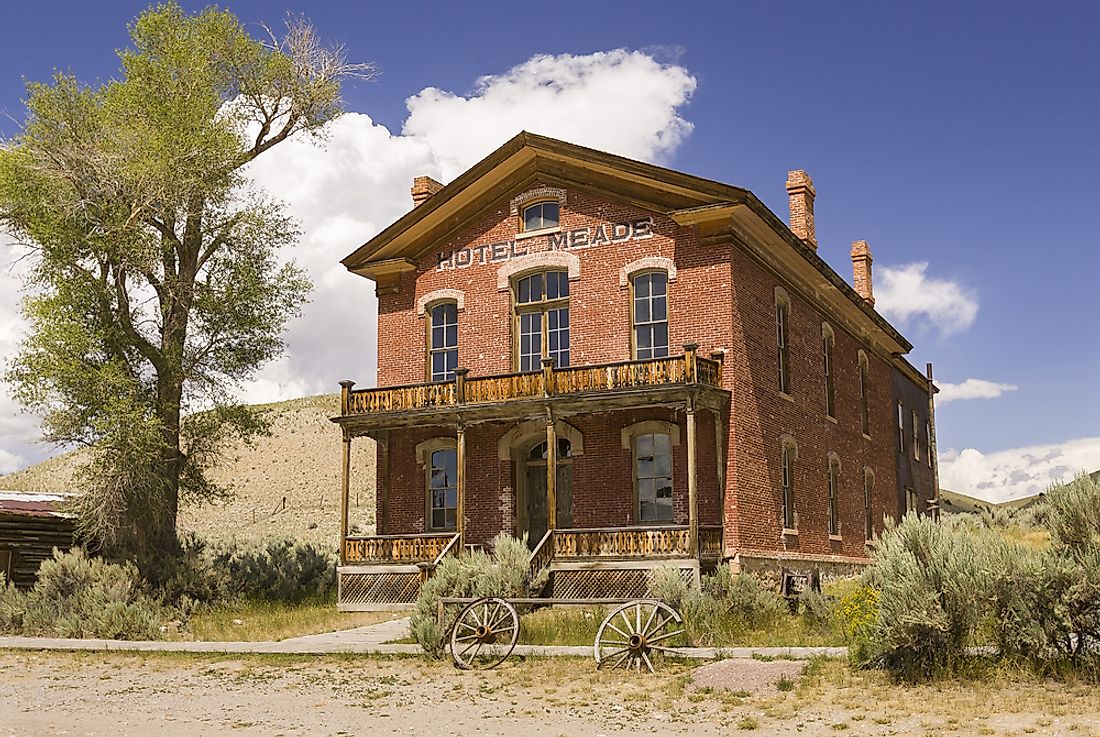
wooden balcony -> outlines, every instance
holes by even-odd
[[[391,417],[407,414],[450,414],[460,410],[467,416],[479,409],[504,403],[525,404],[567,400],[590,401],[617,395],[638,398],[659,398],[670,390],[679,391],[693,387],[721,390],[722,366],[719,361],[697,355],[695,345],[686,345],[684,354],[667,358],[559,368],[544,360],[543,371],[468,378],[467,370],[459,369],[453,382],[424,384],[356,390],[350,382],[342,382],[340,423],[353,424],[367,423],[372,416]]]

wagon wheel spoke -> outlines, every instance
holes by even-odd
[[[642,650],[640,654],[641,654],[641,658],[644,662],[648,669],[651,674],[655,672],[653,665],[645,650]]]
[[[629,639],[630,635],[626,632],[624,632],[616,627],[613,623],[607,621],[606,626],[614,631],[623,637]]]
[[[671,632],[665,633],[656,637],[650,638],[646,642],[651,646],[655,643],[668,639],[677,635],[683,634],[685,630],[680,629]]]

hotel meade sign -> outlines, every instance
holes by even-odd
[[[543,235],[532,234],[525,237],[521,234],[516,239],[470,246],[465,248],[439,252],[437,270],[461,269],[473,266],[504,262],[533,253],[586,249],[653,237],[653,217],[646,217],[629,221],[612,223],[547,233]]]

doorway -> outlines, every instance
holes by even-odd
[[[520,532],[527,532],[528,546],[532,549],[540,542],[548,528],[547,467],[547,442],[543,441],[528,448],[520,457],[518,478],[522,491]],[[556,486],[557,508],[557,528],[572,528],[573,464],[571,442],[565,438],[559,438],[557,452]]]

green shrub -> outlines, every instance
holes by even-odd
[[[799,596],[799,610],[802,618],[808,630],[818,632],[827,632],[833,627],[836,619],[836,602],[830,597],[810,587],[806,587]]]
[[[195,604],[210,605],[231,601],[238,593],[226,567],[215,565],[215,557],[219,552],[204,539],[191,533],[181,540],[179,556],[171,560],[159,578],[163,583],[156,589],[163,602],[172,606],[188,608]]]
[[[898,526],[889,526],[879,539],[874,554],[875,563],[865,571],[865,582],[878,592],[878,610],[874,625],[857,651],[871,663],[884,667],[900,677],[913,681],[939,674],[952,672],[964,654],[967,646],[984,613],[982,587],[976,583],[987,579],[983,547],[977,536],[945,528],[927,517],[908,514]]]
[[[702,646],[724,645],[734,642],[748,630],[763,629],[774,625],[787,615],[787,608],[783,599],[756,576],[744,573],[733,574],[729,566],[720,566],[715,572],[702,578],[700,588],[686,583],[676,569],[666,568],[654,572],[650,585],[652,595],[663,600],[681,613],[688,639],[695,645]]]
[[[494,552],[491,556],[481,552],[474,552],[458,557],[447,557],[435,570],[430,578],[422,585],[410,623],[411,634],[430,657],[441,657],[444,653],[444,640],[462,606],[454,605],[445,607],[444,626],[440,627],[437,618],[438,602],[441,597],[494,597],[513,598],[527,596],[531,554],[524,538],[519,540],[502,533],[494,538],[491,544]],[[531,587],[539,589],[544,581],[535,581]]]
[[[0,633],[7,634],[19,634],[22,630],[22,625],[27,603],[25,594],[17,589],[13,584],[7,581],[3,573],[0,573]]]
[[[291,540],[276,540],[245,547],[233,545],[221,549],[213,555],[213,566],[227,575],[229,592],[248,598],[259,600],[297,602],[327,596],[335,587],[335,558],[331,553],[312,543],[296,543]]]
[[[78,638],[92,637],[111,639],[155,639],[159,637],[162,623],[170,618],[168,612],[146,594],[136,568],[131,563],[113,564],[102,559],[87,556],[81,548],[63,553],[55,550],[54,557],[41,563],[36,584],[25,596],[25,606],[20,634]]]

